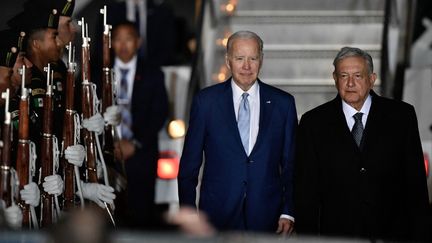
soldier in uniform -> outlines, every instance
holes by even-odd
[[[31,62],[25,57],[24,52],[21,51],[23,47],[23,43],[25,36],[25,32],[20,32],[10,29],[6,30],[0,31],[0,36],[3,38],[0,38],[0,93],[5,91],[9,87],[11,94],[15,94],[16,90],[20,87],[21,83],[21,78],[18,69],[24,65],[29,68],[32,66]],[[0,106],[4,105],[4,101],[2,98],[0,101]],[[30,78],[31,76],[30,71],[27,77]]]
[[[60,195],[63,191],[63,179],[57,174],[38,179],[39,177],[38,172],[41,165],[40,161],[41,155],[41,147],[40,147],[42,135],[43,115],[43,98],[46,94],[47,78],[44,69],[49,63],[57,61],[60,57],[60,53],[57,44],[57,30],[59,18],[58,11],[53,8],[48,8],[37,5],[30,8],[25,8],[24,11],[12,18],[8,23],[12,28],[26,32],[28,37],[27,41],[26,56],[32,65],[31,70],[31,80],[27,86],[31,91],[29,99],[30,123],[29,127],[30,135],[30,140],[36,144],[36,154],[37,154],[35,174],[32,180],[42,184],[44,191],[52,195]],[[18,117],[18,104],[14,102],[13,107],[17,108],[13,112],[12,117],[15,129],[17,129]],[[54,103],[54,107],[59,106]],[[39,203],[39,198],[37,203],[36,207]],[[36,183],[32,183],[37,187]],[[53,94],[56,95],[56,90]]]
[[[6,30],[0,31],[0,49],[0,92],[4,92],[9,88],[11,98],[19,87],[20,76],[18,72],[18,67],[22,68],[24,64],[27,68],[31,68],[32,64],[26,59],[22,51],[25,36],[25,32],[19,32],[10,29]],[[13,228],[20,228],[22,221],[22,213],[20,208],[15,203],[8,207],[7,208],[4,201],[0,199],[0,208],[3,209],[7,225]],[[30,190],[23,190],[24,194],[31,196],[23,199],[26,200],[33,202],[33,203],[38,200],[37,196],[39,192],[36,187],[28,185],[33,191],[26,193]],[[1,117],[4,117],[4,108],[0,108]],[[0,107],[4,105],[4,99],[1,99]],[[15,161],[13,160],[9,162]]]
[[[56,43],[59,53],[59,58],[50,62],[51,68],[54,72],[53,79],[53,87],[54,93],[53,97],[55,106],[54,107],[54,114],[55,118],[54,129],[54,133],[59,140],[62,136],[62,131],[64,123],[63,120],[63,115],[65,111],[65,94],[67,71],[66,63],[61,59],[67,59],[64,55],[65,46],[74,41],[77,29],[76,28],[72,21],[72,16],[75,4],[75,0],[29,0],[23,5],[26,10],[37,8],[41,6],[48,9],[56,9],[59,16],[59,20],[57,30]],[[76,145],[66,148],[64,152],[67,160],[74,164],[82,164],[85,156],[85,148],[81,145]],[[78,82],[76,82],[75,94],[79,93]],[[80,107],[78,102],[76,102],[75,109]]]

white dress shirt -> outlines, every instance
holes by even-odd
[[[127,102],[129,103],[130,100],[132,95],[133,88],[136,71],[137,61],[137,57],[136,55],[127,63],[125,63],[118,58],[116,57],[114,61],[114,65],[115,79],[116,94],[119,94],[120,90],[121,80],[121,73],[120,69],[127,69],[129,70],[127,74],[127,84],[128,82],[127,89]]]
[[[355,122],[354,115],[359,112],[363,113],[362,120],[363,128],[367,127],[366,126],[367,118],[370,110],[372,99],[371,95],[368,95],[360,111],[358,111],[343,100],[342,101],[342,107],[349,130],[351,131],[353,127]]]
[[[259,124],[260,102],[259,87],[258,82],[255,82],[253,86],[246,92],[241,89],[233,80],[231,84],[233,92],[233,99],[235,115],[238,121],[238,115],[240,103],[242,99],[242,93],[248,93],[249,95],[247,98],[249,102],[250,112],[250,127],[249,144],[247,154],[249,155],[252,150],[254,145],[255,145],[259,129]]]
[[[247,98],[249,102],[250,112],[250,126],[249,147],[248,145],[249,150],[247,153],[249,156],[256,142],[259,129],[260,105],[260,93],[259,86],[258,82],[255,82],[250,89],[246,93],[250,94]],[[233,100],[234,108],[236,119],[238,119],[238,113],[242,96],[244,92],[232,79],[231,84],[233,95]],[[291,220],[293,223],[295,218],[289,215],[283,214],[279,217]]]

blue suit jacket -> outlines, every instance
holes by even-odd
[[[292,184],[293,177],[294,139],[297,123],[297,118],[294,99],[290,94],[265,84],[259,81],[260,97],[260,108],[259,131],[256,143],[250,155],[245,153],[238,130],[234,109],[231,84],[231,79],[223,83],[218,84],[200,91],[194,100],[191,112],[189,127],[185,140],[184,148],[180,164],[179,183],[179,196],[181,204],[195,206],[198,176],[204,153],[205,161],[200,193],[199,208],[207,214],[212,224],[222,230],[233,230],[244,229],[258,231],[276,231],[278,219],[281,214],[293,215]]]

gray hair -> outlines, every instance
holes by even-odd
[[[227,51],[227,55],[229,54],[232,47],[232,44],[234,40],[239,39],[254,39],[257,41],[259,48],[259,54],[261,58],[263,55],[263,42],[261,38],[255,33],[251,31],[237,31],[228,38],[226,53]]]
[[[366,62],[368,69],[368,74],[372,74],[373,72],[373,61],[371,56],[365,51],[358,48],[352,47],[343,47],[337,54],[333,62],[334,67],[336,72],[336,66],[339,61],[345,58],[350,57],[359,57],[363,58]]]

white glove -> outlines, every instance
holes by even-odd
[[[36,183],[32,182],[24,186],[24,189],[20,191],[20,195],[22,200],[26,202],[25,203],[30,205],[31,206],[36,207],[39,205],[40,201],[40,191]]]
[[[66,159],[67,159],[69,163],[75,165],[79,167],[81,167],[85,158],[86,152],[84,146],[80,145],[75,145],[71,146],[68,146],[64,152],[65,158]]]
[[[4,210],[5,214],[5,217],[7,222],[12,228],[17,229],[21,228],[22,224],[22,221],[23,217],[21,209],[16,205],[12,205]]]
[[[101,208],[105,208],[104,202],[108,203],[109,204],[113,204],[113,201],[116,197],[114,193],[113,194],[114,190],[112,187],[103,185],[98,183],[81,183],[82,193],[83,193],[83,197],[92,201],[98,204]]]
[[[59,175],[55,174],[57,175],[51,175],[44,178],[44,181],[42,185],[45,192],[49,193],[48,194],[57,196],[63,193],[64,184],[62,179]]]
[[[118,106],[113,105],[108,107],[107,108],[103,115],[105,122],[110,125],[116,126],[120,124],[121,120],[121,108]]]
[[[96,132],[97,134],[101,134],[104,128],[104,120],[101,114],[99,113],[97,113],[88,119],[83,119],[82,123],[82,127],[86,128],[89,131]]]

